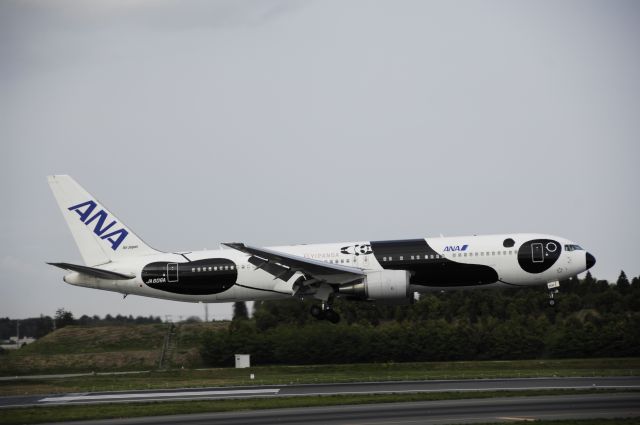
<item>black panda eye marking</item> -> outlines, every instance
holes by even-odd
[[[561,245],[557,241],[548,239],[535,239],[523,243],[518,250],[518,263],[522,269],[530,273],[541,273],[547,270],[554,265],[560,256],[560,249],[557,248]]]

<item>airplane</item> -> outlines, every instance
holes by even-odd
[[[485,235],[293,245],[262,248],[239,242],[225,243],[226,249],[183,252],[163,252],[150,247],[101,203],[68,175],[48,176],[48,182],[81,254],[84,265],[61,262],[49,264],[71,272],[62,277],[67,284],[122,293],[177,301],[211,303],[296,298],[317,300],[310,312],[313,317],[338,323],[341,316],[331,307],[336,298],[373,301],[391,304],[408,304],[414,301],[416,293],[456,289],[513,288],[547,285],[551,306],[560,281],[584,272],[595,264],[595,257],[570,240],[556,236],[528,233]]]

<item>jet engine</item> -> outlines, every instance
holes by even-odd
[[[410,272],[403,270],[383,270],[368,273],[362,282],[341,287],[337,290],[339,294],[351,298],[367,300],[374,300],[385,303],[402,304],[408,304],[413,302],[413,294],[410,290],[410,282],[409,284]]]

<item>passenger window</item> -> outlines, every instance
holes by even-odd
[[[190,269],[193,271],[191,272],[195,272],[195,268]]]
[[[401,262],[403,260],[403,256],[400,256],[399,260],[400,259]]]

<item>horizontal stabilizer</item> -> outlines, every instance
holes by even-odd
[[[125,274],[112,271],[105,270],[98,268],[79,265],[72,264],[68,263],[47,263],[47,264],[61,268],[61,269],[73,271],[97,278],[109,280],[126,280],[135,278],[135,275],[131,274]]]

